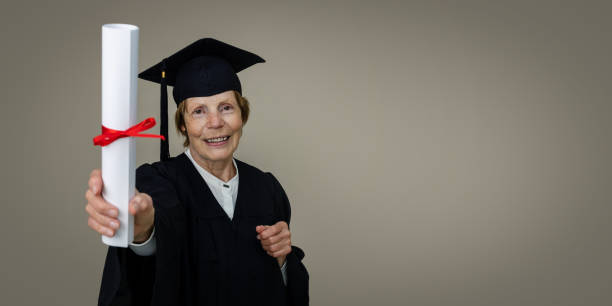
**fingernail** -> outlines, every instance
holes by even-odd
[[[105,230],[106,235],[110,237],[114,236],[113,235],[113,232],[112,231],[107,229],[108,230]]]
[[[95,194],[97,194],[97,187],[93,186],[92,188],[92,192]]]
[[[117,211],[113,209],[109,209],[111,210],[108,210],[108,215],[112,217],[117,217]]]
[[[110,226],[116,229],[120,226],[119,225],[118,222],[114,221],[111,221],[110,224]]]

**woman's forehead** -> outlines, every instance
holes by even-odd
[[[237,104],[234,93],[233,91],[227,91],[212,96],[204,97],[191,97],[186,99],[187,107],[196,107],[202,105],[206,105],[206,106],[219,104],[220,103],[228,103]]]

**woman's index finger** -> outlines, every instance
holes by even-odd
[[[262,239],[266,239],[272,236],[276,235],[280,232],[282,228],[276,224],[274,225],[268,226],[260,235]]]

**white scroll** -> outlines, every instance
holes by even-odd
[[[107,24],[102,26],[102,125],[108,128],[118,130],[126,130],[137,123],[137,80],[139,27],[126,24]],[[106,201],[116,206],[119,212],[118,219],[120,223],[120,227],[112,238],[102,236],[102,241],[109,246],[126,247],[133,239],[133,216],[128,213],[128,204],[135,192],[135,141],[133,137],[124,137],[116,140],[110,144],[102,147],[102,176],[104,185],[102,194]]]

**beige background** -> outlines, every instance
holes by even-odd
[[[0,297],[3,305],[92,305],[96,302],[105,250],[98,235],[87,229],[84,193],[89,172],[100,165],[100,151],[90,143],[100,126],[100,28],[103,23],[122,22],[140,25],[140,70],[201,37],[212,36],[258,53],[268,61],[239,74],[253,108],[237,157],[276,174],[293,202],[293,241],[307,251],[305,262],[311,274],[311,305],[612,305],[611,144],[612,6],[604,1],[528,1],[366,2],[227,2],[75,1],[2,2],[2,74],[2,185]],[[139,119],[158,114],[158,86],[139,80]],[[158,141],[138,139],[138,163],[155,161],[158,156]],[[171,153],[181,153],[180,138],[171,130]]]

